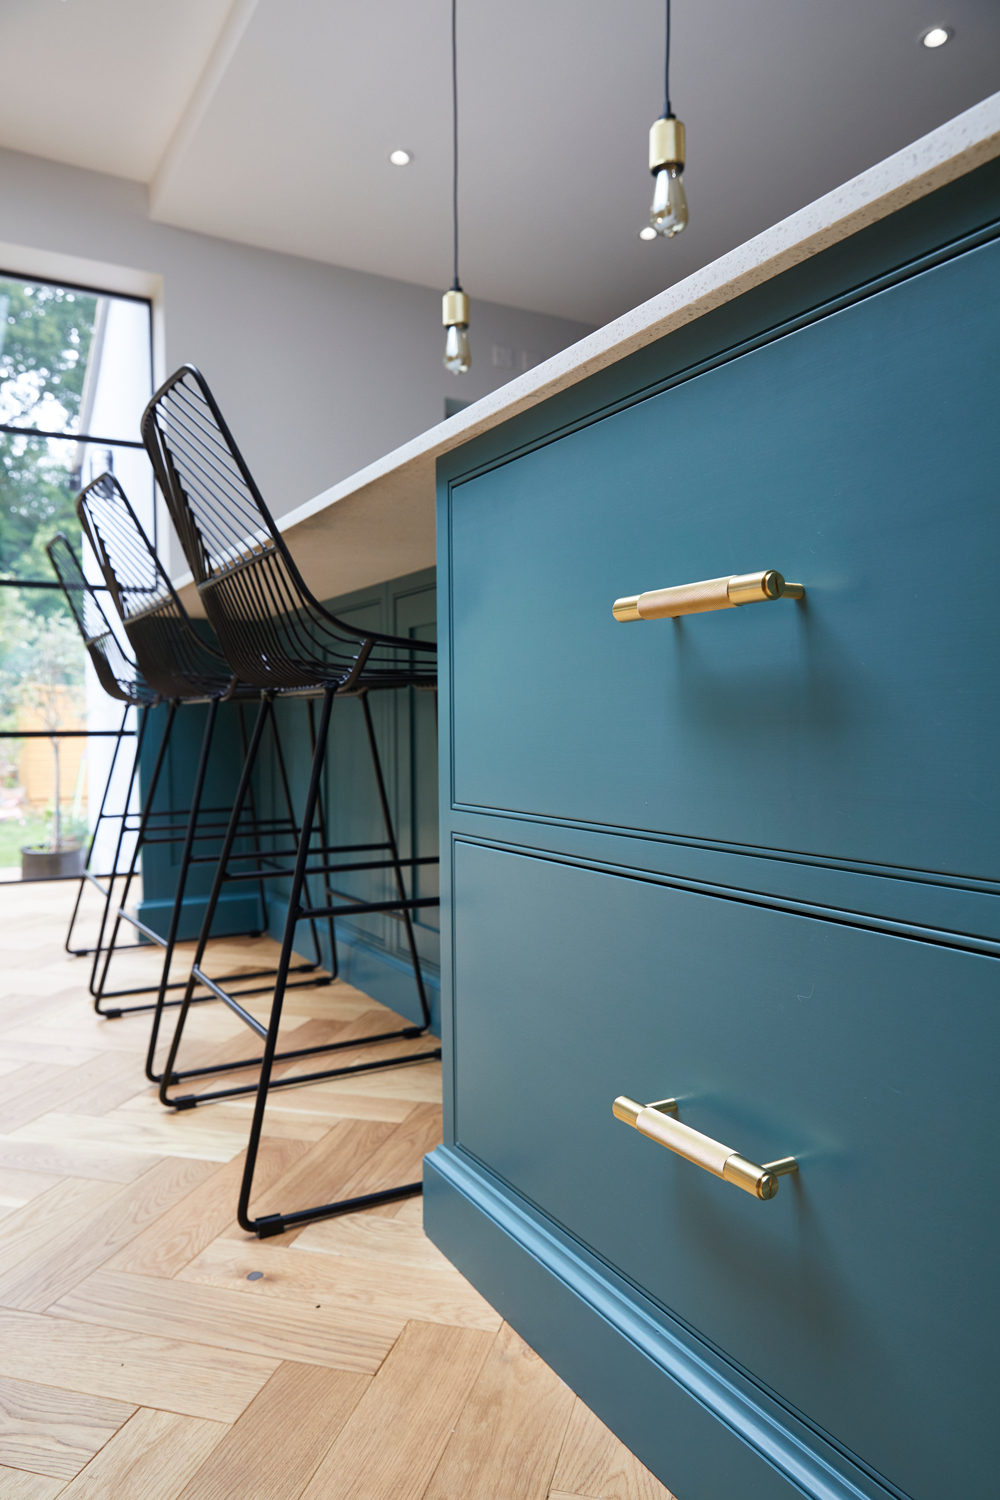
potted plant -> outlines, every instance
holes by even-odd
[[[21,679],[20,698],[22,706],[34,709],[50,737],[54,762],[54,794],[50,836],[44,844],[23,847],[21,851],[21,879],[41,879],[82,874],[86,865],[87,847],[76,822],[66,829],[62,812],[60,746],[59,731],[69,691],[81,678],[79,642],[75,628],[59,615],[41,619],[31,628],[29,660]]]

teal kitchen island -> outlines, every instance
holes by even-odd
[[[425,1160],[425,1225],[430,1238],[680,1500],[993,1499],[999,1471],[994,1273],[999,1224],[991,1132],[1000,1031],[1000,609],[1000,96],[996,96],[285,519],[283,528],[314,592],[327,599],[429,566],[435,478],[440,675],[441,1017],[445,1048],[445,1144]],[[770,569],[803,586],[804,594],[669,618],[614,618],[616,598]]]

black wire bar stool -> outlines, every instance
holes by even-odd
[[[236,678],[218,648],[196,632],[120,485],[111,474],[103,474],[77,496],[77,514],[96,555],[143,678],[168,705],[168,715],[138,822],[134,852],[125,874],[124,889],[114,909],[114,924],[102,961],[95,957],[91,985],[99,1013],[102,1001],[121,992],[107,990],[109,968],[123,921],[130,924],[165,951],[159,984],[149,988],[157,997],[147,1008],[154,1011],[146,1062],[147,1078],[159,1084],[162,1076],[155,1071],[155,1055],[164,1008],[183,1003],[166,997],[170,989],[187,989],[187,980],[170,981],[170,969],[178,936],[189,872],[195,865],[216,865],[217,852],[199,852],[206,842],[217,845],[230,827],[231,806],[202,806],[220,704],[234,700],[241,715],[244,702],[260,703],[260,690]],[[166,939],[124,909],[143,847],[181,844],[181,858]],[[153,805],[179,708],[192,705],[208,705],[189,809],[158,814]],[[286,816],[260,821],[252,804],[241,811],[233,836],[261,848],[262,839],[299,834],[286,784]],[[241,996],[268,992],[270,983],[247,988],[251,981],[274,979],[275,969],[266,968],[226,975],[226,982],[239,982]],[[190,1077],[226,1071],[243,1063],[241,1059],[190,1070]],[[302,962],[295,972],[310,974],[308,984],[329,983],[327,976],[316,976],[316,963]],[[321,946],[315,922],[310,929],[318,961]],[[283,764],[280,740],[275,739],[278,762]],[[262,878],[256,883],[263,907],[264,893]],[[198,997],[199,1003],[212,999],[211,994]]]
[[[125,652],[97,599],[93,584],[88,580],[69,540],[60,532],[45,547],[101,687],[110,697],[125,704],[98,812],[88,845],[86,866],[77,892],[64,944],[65,950],[76,958],[100,954],[117,878],[119,874],[123,845],[129,826],[134,791],[147,716],[139,714],[134,758],[130,769],[121,812],[110,811],[108,803],[130,710],[155,706],[161,696],[141,679],[135,662]],[[102,896],[102,914],[95,948],[73,946],[73,933],[78,918],[83,892],[89,882]],[[118,823],[110,872],[95,872],[92,863],[104,822]],[[146,991],[134,989],[121,993],[130,995]]]
[[[439,905],[439,898],[408,896],[403,868],[438,863],[437,857],[400,858],[368,698],[372,691],[414,688],[436,691],[436,656],[421,661],[416,652],[437,653],[435,644],[352,627],[326,611],[307,589],[201,374],[189,364],[176,372],[153,397],[142,418],[142,434],[208,615],[232,669],[264,692],[186,992],[163,1077],[172,1075],[195,984],[206,984],[265,1042],[257,1084],[171,1098],[167,1081],[160,1085],[160,1100],[178,1109],[254,1091],[256,1095],[238,1208],[240,1226],[265,1238],[291,1227],[419,1194],[423,1183],[415,1182],[298,1211],[250,1217],[253,1180],[269,1090],[396,1067],[441,1057],[440,1047],[311,1073],[273,1077],[274,1064],[295,1055],[278,1049],[281,1017],[297,924],[304,919],[350,917],[376,912],[395,914],[403,922],[423,1024],[314,1048],[316,1054],[426,1036],[431,1016],[411,916],[412,909]],[[284,933],[267,1027],[203,972],[203,956],[212,913],[230,862],[253,856],[233,855],[241,803],[248,793],[265,723],[273,714],[276,697],[305,696],[322,700],[312,742],[312,761],[298,844],[271,853],[285,858],[284,874],[291,876]],[[334,698],[354,696],[360,704],[386,838],[376,843],[330,845],[317,815]],[[362,901],[331,888],[330,876],[361,870],[391,872],[395,892],[388,900]],[[323,876],[325,902],[314,907],[305,891],[309,875]]]

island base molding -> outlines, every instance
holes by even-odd
[[[424,1227],[429,1237],[509,1323],[660,1480],[682,1500],[905,1500],[901,1491],[869,1471],[802,1420],[547,1220],[461,1149],[444,1145],[424,1159]]]

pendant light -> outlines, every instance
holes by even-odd
[[[685,126],[674,115],[671,107],[669,85],[671,0],[666,0],[666,34],[664,79],[665,89],[664,114],[653,123],[649,136],[649,168],[654,177],[654,190],[649,223],[658,236],[669,238],[683,231],[688,222],[688,207],[682,177],[685,159]]]
[[[454,273],[452,287],[443,295],[442,322],[447,331],[444,358],[445,368],[455,375],[467,373],[471,364],[471,354],[467,334],[469,322],[469,299],[460,286],[458,266],[458,118],[456,0],[452,0],[451,10],[453,129],[453,251]]]

